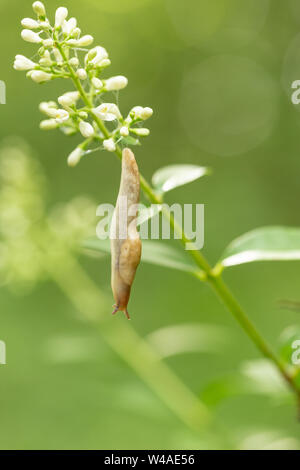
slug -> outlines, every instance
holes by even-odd
[[[129,320],[130,318],[127,308],[130,296],[131,289],[134,279],[141,257],[141,242],[137,228],[137,220],[138,206],[140,195],[140,177],[138,167],[133,153],[130,149],[125,148],[122,153],[122,169],[120,187],[115,210],[114,211],[110,230],[111,250],[111,286],[115,302],[113,314],[119,311],[123,311]]]

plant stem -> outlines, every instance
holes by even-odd
[[[223,280],[220,273],[216,273],[201,252],[196,247],[192,250],[188,250],[188,254],[192,257],[194,261],[204,274],[205,280],[207,280],[223,303],[238,322],[255,345],[264,356],[271,360],[281,375],[296,394],[300,398],[300,391],[293,379],[285,367],[273,352],[265,340],[252,323],[235,298]],[[96,116],[92,111],[92,103],[83,88],[73,69],[69,64],[62,47],[58,44],[57,46],[67,66],[74,84],[81,96],[84,102],[90,110],[100,130],[105,137],[109,139],[110,135],[103,121]],[[161,198],[142,175],[140,175],[141,188],[151,203],[157,204],[161,204],[162,200]],[[169,221],[174,230],[180,235],[181,244],[185,245],[188,241],[191,245],[190,241],[171,213],[163,206],[162,213]],[[118,145],[115,152],[120,160],[122,157],[122,151]],[[202,272],[198,280],[203,280]]]
[[[157,395],[175,415],[191,429],[198,433],[205,430],[212,425],[210,413],[206,407],[169,368],[145,340],[139,336],[127,320],[112,323],[105,313],[110,307],[109,299],[105,296],[88,276],[74,257],[67,255],[64,250],[58,260],[52,254],[48,254],[47,269],[51,277],[69,299],[81,315],[83,320],[91,322],[96,325],[107,344],[118,354]],[[65,262],[61,264],[61,256]]]

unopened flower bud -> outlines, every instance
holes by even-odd
[[[40,65],[48,67],[52,65],[53,61],[51,59],[50,52],[47,50],[46,50],[43,56],[39,61],[39,63]]]
[[[43,17],[47,14],[46,13],[45,7],[43,3],[39,1],[35,1],[32,6],[34,12],[39,16]]]
[[[73,57],[69,60],[69,64],[74,67],[77,67],[79,64],[79,59],[77,57]]]
[[[77,147],[69,156],[67,161],[69,166],[73,167],[77,165],[84,154],[84,151],[79,147]]]
[[[47,119],[49,120],[44,120],[40,122],[40,129],[43,130],[49,130],[56,129],[58,126],[58,124],[56,120],[54,119]]]
[[[124,126],[120,128],[120,135],[123,137],[127,137],[129,135],[129,131],[128,127]]]
[[[126,87],[128,83],[128,81],[126,77],[124,76],[116,76],[110,78],[105,81],[105,87],[107,91],[115,91],[120,90]]]
[[[55,59],[57,63],[57,64],[61,65],[63,62],[63,58],[59,50],[55,47],[54,49],[53,47],[53,53],[55,57]]]
[[[95,77],[90,81],[92,81],[92,85],[97,89],[99,90],[100,89],[103,87],[103,82],[99,79]]]
[[[75,38],[79,38],[81,34],[81,29],[77,27],[73,30],[72,36]]]
[[[84,138],[89,138],[93,136],[94,136],[95,132],[93,127],[90,123],[83,121],[81,121],[79,125],[79,129]]]
[[[82,120],[83,118],[83,120],[88,118],[88,113],[84,111],[80,111],[78,114],[78,115]]]
[[[146,128],[134,128],[136,129],[131,129],[131,132],[135,134],[136,135],[144,137],[149,135],[150,134],[150,130]]]
[[[33,43],[41,43],[42,41],[42,40],[38,34],[34,32],[29,29],[25,29],[21,31],[21,36],[25,41]]]
[[[75,105],[75,104],[78,100],[80,97],[80,95],[78,91],[73,91],[75,92],[68,92],[58,98],[58,101],[61,106],[65,107],[69,107]]]
[[[148,107],[144,107],[142,111],[140,116],[141,118],[141,119],[145,120],[149,118],[153,115],[153,111],[152,108]]]
[[[86,35],[77,40],[77,45],[81,47],[83,47],[88,46],[92,44],[94,40],[93,36],[89,35]]]
[[[14,69],[19,71],[32,70],[37,64],[32,61],[26,57],[22,55],[18,55],[15,57],[14,68]]]
[[[141,119],[141,114],[143,111],[143,107],[141,106],[136,106],[132,108],[130,112],[130,116],[131,116],[136,119],[138,118]]]
[[[54,43],[53,39],[49,38],[48,38],[44,40],[43,41],[43,45],[45,48],[49,47],[53,47]]]
[[[21,24],[24,28],[29,29],[36,29],[40,27],[39,23],[35,20],[30,18],[25,18],[21,20]]]
[[[61,28],[68,15],[68,11],[67,8],[63,7],[59,7],[56,11],[55,16],[55,28]]]
[[[108,59],[104,59],[99,63],[99,67],[103,68],[107,67],[111,65],[111,63],[110,59],[106,58]]]
[[[151,117],[153,113],[153,111],[151,108],[147,107],[144,108],[140,106],[137,106],[133,108],[132,109],[130,112],[130,116],[131,114],[134,118],[139,119],[145,120]]]
[[[85,63],[88,63],[94,66],[99,66],[99,65],[103,60],[108,58],[108,54],[105,48],[104,48],[100,46],[96,46],[96,47],[92,49],[86,54],[85,59]]]
[[[81,80],[85,80],[87,77],[87,73],[85,69],[81,68],[82,69],[78,69],[76,73],[79,79]]]
[[[57,114],[57,105],[56,103],[51,101],[52,102],[41,102],[39,106],[39,111],[52,118],[55,118]]]
[[[49,21],[47,20],[43,21],[39,23],[41,29],[49,29],[50,27]]]
[[[112,138],[108,138],[110,139],[107,139],[103,141],[103,145],[106,150],[110,152],[114,152],[116,149],[116,145],[113,139]]]
[[[76,18],[70,18],[69,20],[64,22],[62,28],[64,34],[68,36],[73,32],[77,25],[77,21]]]
[[[30,72],[29,71],[29,75],[32,80],[37,83],[41,83],[52,80],[53,76],[54,75],[45,72],[43,71],[35,70]]]

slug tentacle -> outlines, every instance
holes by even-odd
[[[135,274],[141,258],[141,242],[137,228],[137,224],[138,206],[140,194],[140,177],[138,167],[134,155],[130,149],[126,148],[122,154],[122,170],[120,187],[116,207],[114,212],[110,231],[111,247],[111,284],[114,297],[116,303],[113,314],[120,310],[124,312],[129,320],[129,315],[127,309],[132,284],[134,280]]]

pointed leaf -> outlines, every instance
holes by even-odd
[[[142,261],[151,264],[158,265],[192,273],[195,272],[194,266],[190,263],[188,258],[183,254],[166,243],[156,242],[158,241],[143,240],[142,251]],[[98,252],[110,253],[110,239],[102,240],[94,238],[84,241],[83,246],[85,249]]]
[[[222,255],[220,263],[225,267],[257,261],[290,260],[300,260],[300,229],[292,227],[269,226],[271,227],[262,227],[247,233],[236,239],[230,244]]]
[[[195,165],[173,165],[164,167],[155,172],[152,178],[153,185],[156,190],[163,193],[193,181],[205,175],[209,174],[208,168]]]
[[[195,352],[193,353],[201,352],[214,354],[223,351],[226,346],[230,343],[230,337],[229,333],[225,327],[197,323],[195,324],[185,324],[173,325],[161,328],[149,334],[147,338],[150,343],[160,355],[162,357],[168,357],[180,354]]]

